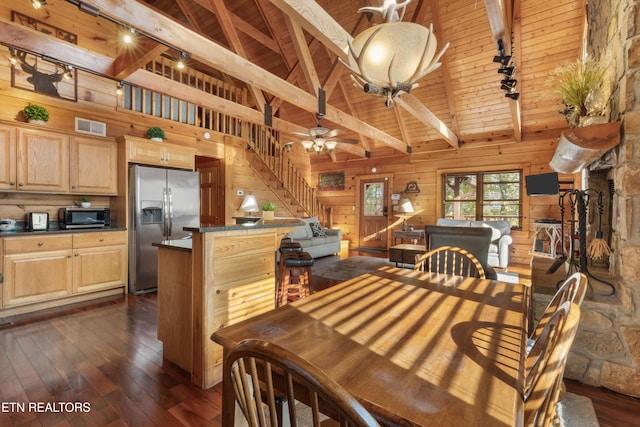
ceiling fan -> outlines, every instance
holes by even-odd
[[[307,138],[300,142],[308,152],[314,151],[319,154],[325,148],[331,153],[338,143],[343,143],[356,144],[360,141],[353,139],[342,139],[336,140],[334,138],[344,133],[343,129],[330,129],[322,126],[322,120],[326,111],[326,98],[324,90],[320,88],[318,95],[318,111],[316,115],[317,122],[317,126],[309,129],[307,133],[299,132],[291,132],[292,134]],[[290,152],[292,144],[296,142],[287,142],[284,147]]]

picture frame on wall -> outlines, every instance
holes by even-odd
[[[319,178],[318,191],[330,191],[345,190],[345,172],[338,172],[336,173],[323,173],[319,174]]]

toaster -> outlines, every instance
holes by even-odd
[[[44,231],[48,229],[49,223],[49,214],[46,212],[28,212],[28,217],[29,231]]]

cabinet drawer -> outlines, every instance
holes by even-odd
[[[66,249],[72,249],[72,235],[39,235],[37,236],[30,236],[15,238],[4,238],[4,254],[39,252]]]
[[[126,244],[126,232],[122,231],[114,232],[95,232],[73,234],[73,247],[76,248],[95,247],[115,245]]]

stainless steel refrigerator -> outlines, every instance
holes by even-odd
[[[190,238],[190,233],[183,230],[183,227],[199,227],[200,206],[199,199],[200,189],[199,176],[197,172],[131,165],[129,169],[130,224],[129,235],[129,292],[135,294],[157,290],[157,247],[151,245],[164,240]]]

